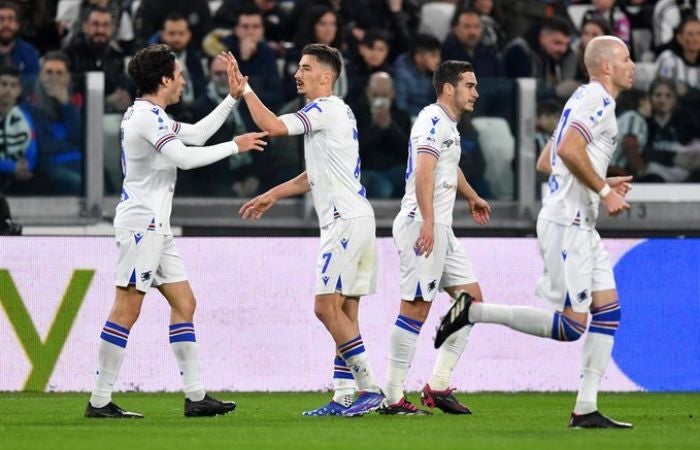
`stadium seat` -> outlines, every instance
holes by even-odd
[[[500,200],[512,200],[514,191],[514,181],[512,167],[512,161],[514,157],[515,141],[508,124],[505,119],[498,117],[476,117],[472,122],[478,133],[478,138],[486,163],[486,170],[485,177],[490,183],[494,198]]]
[[[417,32],[432,35],[442,42],[450,31],[450,23],[455,10],[455,5],[451,3],[445,3],[431,2],[423,5],[421,9],[421,18]]]

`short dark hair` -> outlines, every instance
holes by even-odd
[[[10,9],[14,11],[16,20],[20,22],[22,18],[21,15],[21,11],[19,7],[15,2],[5,1],[0,1],[0,9]]]
[[[542,32],[559,32],[567,36],[571,36],[572,32],[571,28],[568,22],[561,18],[557,17],[553,17],[543,20],[540,30]]]
[[[444,84],[448,83],[454,86],[456,86],[459,81],[461,74],[467,72],[474,72],[473,66],[469,62],[461,60],[448,60],[440,63],[433,76],[433,85],[438,96],[442,94]]]
[[[42,65],[49,61],[60,61],[64,63],[66,67],[70,72],[70,62],[66,54],[60,51],[54,50],[55,51],[50,51],[45,54],[42,58]]]
[[[240,17],[241,16],[245,15],[248,16],[252,16],[257,15],[263,18],[263,12],[252,2],[250,3],[245,3],[237,10],[235,23],[237,27]],[[263,23],[264,26],[264,20]]]
[[[412,59],[417,53],[424,52],[438,51],[442,49],[442,45],[438,39],[431,35],[425,34],[417,34],[412,41],[410,45],[410,55]]]
[[[457,10],[453,15],[450,24],[451,28],[455,27],[459,22],[459,20],[463,14],[475,15],[481,20],[481,16],[475,9],[469,8],[464,8],[460,10]]]
[[[110,19],[113,19],[111,13],[107,8],[98,6],[91,6],[86,13],[83,18],[83,22],[87,22],[92,14],[96,12],[102,14],[108,14],[110,17]],[[114,20],[111,21],[114,22]]]
[[[560,115],[563,108],[562,104],[559,100],[547,98],[537,102],[536,111],[536,116],[545,115]]]
[[[128,72],[137,89],[139,95],[148,95],[157,93],[161,84],[162,77],[174,78],[175,66],[176,57],[171,47],[165,44],[153,44],[138,51],[128,64]]]
[[[315,57],[320,63],[329,67],[332,69],[334,76],[334,81],[338,78],[342,70],[342,59],[339,51],[336,49],[325,44],[309,44],[304,47],[302,51],[302,55],[310,55]]]
[[[3,65],[1,66],[0,67],[0,77],[5,76],[9,76],[17,79],[21,78],[21,73],[19,69],[15,66],[11,65]]]
[[[363,38],[358,44],[368,47],[373,47],[375,42],[380,40],[385,42],[389,46],[391,38],[388,32],[378,28],[371,28],[366,30],[365,34]]]
[[[168,13],[164,19],[163,20],[160,29],[163,30],[165,29],[165,23],[170,21],[171,22],[183,21],[184,20],[187,24],[189,29],[189,23],[186,18],[182,13],[175,11],[171,11],[173,12]]]
[[[596,15],[592,15],[588,17],[585,17],[581,24],[580,29],[582,31],[584,26],[590,23],[596,25],[602,31],[604,35],[613,35],[613,30],[610,24],[607,20],[600,16]]]

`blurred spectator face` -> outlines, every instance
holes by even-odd
[[[111,39],[113,31],[112,18],[110,13],[99,11],[92,11],[89,15],[83,25],[83,30],[89,41],[93,44],[99,46],[105,46]]]
[[[392,79],[386,72],[380,72],[372,75],[369,80],[366,91],[367,98],[370,100],[370,104],[376,104],[375,100],[380,99],[384,102],[388,102],[389,106],[395,95]]]
[[[454,26],[453,31],[458,39],[466,48],[471,49],[475,48],[482,38],[482,29],[480,17],[474,13],[469,12],[467,13],[462,13],[459,18],[457,24]]]
[[[210,68],[210,75],[211,81],[219,95],[224,96],[229,93],[228,79],[227,74],[227,65],[222,59],[218,58],[214,58],[211,63]]]
[[[21,86],[19,78],[9,75],[0,76],[0,111],[9,111],[16,103],[22,92]]]
[[[42,66],[39,75],[39,82],[48,93],[52,92],[56,89],[63,89],[67,88],[70,82],[70,74],[66,63],[60,60],[46,60]]]
[[[238,22],[234,30],[235,35],[239,41],[248,40],[258,43],[263,41],[264,31],[262,16],[258,14],[253,14],[249,15],[245,14],[239,16]]]
[[[377,39],[370,44],[372,45],[360,44],[358,50],[361,56],[367,65],[368,66],[373,68],[380,67],[384,64],[388,55],[389,49],[388,43],[381,39]]]
[[[314,34],[316,37],[318,43],[330,45],[335,39],[337,32],[337,21],[336,17],[333,13],[329,12],[319,18],[319,19],[314,25]]]
[[[441,50],[432,50],[430,51],[420,51],[415,54],[414,59],[415,64],[418,69],[426,72],[433,73],[437,68],[441,61]]]
[[[490,15],[493,9],[493,0],[474,0],[471,4],[475,11],[476,11],[480,14],[485,15]]]
[[[13,42],[19,30],[20,26],[15,11],[9,8],[0,9],[0,45],[8,45]]]
[[[173,48],[176,52],[180,52],[186,48],[190,42],[191,34],[187,21],[184,19],[180,20],[166,20],[163,25],[163,29],[161,30],[160,35],[162,42]]]
[[[599,11],[608,11],[612,9],[615,4],[615,0],[592,0],[592,3],[595,9]]]
[[[536,121],[536,128],[547,133],[553,133],[556,128],[559,120],[559,114],[555,113],[544,113],[537,116]]]
[[[558,31],[547,31],[543,30],[539,36],[539,43],[543,50],[554,60],[560,60],[569,49],[570,37],[563,33]]]
[[[261,11],[266,12],[271,11],[276,5],[277,4],[277,0],[255,0],[256,5]]]
[[[592,22],[588,22],[581,28],[581,50],[585,49],[586,46],[593,38],[605,35],[605,31],[599,27],[596,23]]]
[[[676,95],[673,89],[669,86],[663,83],[656,86],[650,94],[653,112],[658,114],[665,115],[672,113],[676,105]]]
[[[685,52],[700,52],[700,21],[692,20],[685,24],[685,25],[678,35],[677,40]]]

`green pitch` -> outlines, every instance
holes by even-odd
[[[318,406],[329,399],[327,394],[307,393],[249,393],[217,394],[221,399],[234,399],[238,405],[236,412],[224,417],[189,419],[182,416],[182,396],[177,394],[116,394],[114,399],[122,407],[143,413],[146,419],[125,421],[84,419],[82,415],[88,398],[88,394],[24,394],[2,393],[0,397],[0,449],[80,450],[195,449],[351,449],[511,449],[556,450],[655,449],[697,449],[700,441],[700,394],[605,394],[600,397],[601,410],[614,418],[634,423],[634,430],[568,430],[566,424],[574,398],[572,393],[474,394],[460,396],[476,413],[471,416],[448,416],[439,412],[429,417],[390,417],[373,414],[360,418],[318,418],[300,417],[300,411]],[[411,394],[408,398],[417,402],[417,394]]]

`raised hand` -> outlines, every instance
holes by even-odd
[[[253,150],[259,151],[263,151],[265,146],[268,145],[266,141],[261,139],[268,136],[269,132],[251,132],[235,137],[234,140],[238,147],[238,153],[242,153]]]
[[[227,63],[227,74],[230,94],[233,98],[238,99],[242,96],[248,81],[248,77],[243,76],[241,72],[236,59],[231,52],[223,52],[216,56]]]

